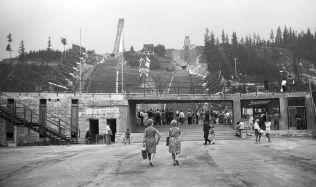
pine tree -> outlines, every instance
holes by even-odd
[[[19,50],[18,51],[19,55],[19,59],[23,62],[24,62],[25,53],[25,49],[23,39],[20,43]]]
[[[274,36],[274,33],[272,29],[271,28],[270,39],[270,40],[272,44],[275,42],[274,38],[275,40]]]
[[[288,30],[286,26],[286,24],[283,31],[283,45],[287,45],[288,44],[288,40],[289,36]]]
[[[225,33],[223,29],[222,31],[221,40],[222,44],[224,44],[226,40],[225,39]]]
[[[277,45],[281,45],[280,44],[282,41],[282,32],[280,27],[280,25],[277,29],[275,40],[275,42]]]
[[[227,33],[225,36],[225,43],[228,44],[229,44],[229,38]]]
[[[47,50],[50,51],[52,45],[51,44],[51,40],[49,36],[48,41],[48,45]]]
[[[134,49],[132,45],[130,48],[130,52],[134,52]]]
[[[233,46],[237,46],[238,45],[238,41],[236,32],[233,32],[232,37],[232,41],[231,42]]]
[[[215,45],[218,46],[219,46],[219,39],[220,38],[216,37],[216,41]]]

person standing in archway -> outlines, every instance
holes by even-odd
[[[111,137],[110,136],[112,133],[111,129],[108,123],[107,123],[105,128],[105,132],[106,144],[109,145],[111,144]]]

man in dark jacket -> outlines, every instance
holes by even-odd
[[[210,126],[208,122],[206,120],[203,124],[203,128],[204,136],[205,143],[202,145],[207,145],[207,143],[208,141],[210,145],[211,142],[209,138],[208,139],[209,134]]]

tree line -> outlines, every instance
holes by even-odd
[[[230,39],[223,29],[220,38],[206,28],[205,39],[204,57],[206,62],[207,62],[209,71],[212,72],[221,71],[223,76],[227,79],[247,79],[247,81],[262,81],[263,79],[278,80],[280,79],[279,67],[277,66],[277,62],[279,59],[279,48],[286,48],[293,52],[293,66],[302,59],[306,59],[312,61],[316,66],[316,31],[313,36],[310,30],[298,32],[285,26],[283,32],[279,26],[275,32],[271,29],[270,39],[268,40],[263,39],[259,34],[247,35],[248,36],[238,38],[237,33],[233,32]]]

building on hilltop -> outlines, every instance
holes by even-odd
[[[154,53],[154,44],[144,44],[143,47],[142,52],[145,54],[149,55],[153,55]]]

